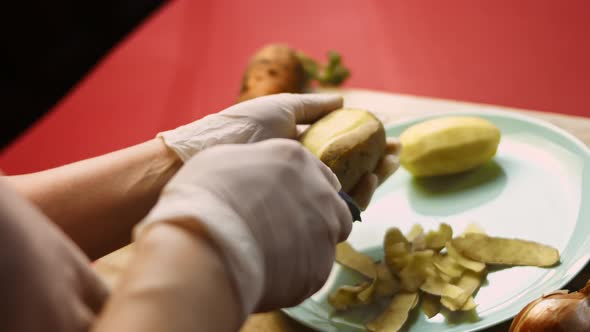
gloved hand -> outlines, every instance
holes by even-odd
[[[175,129],[158,134],[169,148],[176,152],[183,161],[187,160],[198,152],[215,145],[226,144],[251,143],[273,138],[296,138],[297,134],[296,124],[308,124],[314,122],[331,111],[342,107],[342,96],[325,94],[293,94],[283,93],[253,99],[232,106],[218,113],[209,115],[201,119]]]
[[[349,194],[361,210],[365,210],[370,202],[373,194],[377,187],[391,176],[400,166],[399,154],[401,151],[401,145],[398,139],[392,137],[388,137],[384,154],[381,160],[374,171],[362,177]]]
[[[219,144],[238,143],[252,143],[271,138],[296,138],[298,133],[297,124],[311,124],[331,111],[342,107],[343,101],[341,96],[326,94],[292,94],[284,93],[261,97],[237,104],[217,113],[178,128],[157,134],[169,148],[176,152],[180,159],[185,161],[200,151]],[[384,181],[399,168],[399,143],[393,139],[389,139],[386,150],[382,159],[375,171],[362,178],[349,194],[363,211],[367,207],[377,186]]]
[[[275,139],[248,145],[227,145],[211,148],[198,154],[185,164],[163,190],[160,200],[135,230],[134,235],[138,239],[156,225],[162,223],[171,223],[202,234],[203,227],[212,242],[220,251],[241,302],[244,316],[255,310],[262,311],[296,305],[317,291],[325,282],[333,265],[336,244],[346,239],[351,229],[351,216],[346,205],[337,193],[340,186],[334,174],[320,161],[297,142],[290,140]]]

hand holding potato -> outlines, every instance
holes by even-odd
[[[313,123],[333,111],[342,107],[343,101],[341,96],[328,94],[295,94],[283,93],[252,99],[232,106],[218,113],[210,115],[189,124],[158,134],[163,139],[164,143],[178,155],[181,160],[186,161],[198,152],[219,144],[229,144],[252,143],[272,138],[288,138],[295,139],[298,135],[297,125]],[[363,211],[367,206],[377,186],[395,172],[399,166],[399,155],[400,147],[398,141],[394,139],[388,139],[382,152],[378,151],[371,152],[377,155],[379,161],[372,171],[365,173],[346,190]]]
[[[180,159],[185,161],[200,151],[219,144],[234,144],[253,143],[272,138],[297,138],[297,124],[310,124],[332,111],[341,107],[343,102],[342,97],[337,95],[323,94],[297,94],[281,93],[257,98],[234,105],[218,113],[209,115],[201,119],[175,129],[163,132],[158,134],[169,148],[176,152]]]
[[[302,133],[299,139],[309,150],[327,165],[335,173],[342,185],[342,190],[349,194],[363,211],[366,208],[377,186],[390,176],[399,166],[398,154],[400,150],[400,146],[396,139],[391,138],[387,139],[384,127],[381,121],[368,110],[351,108],[344,108],[329,113],[313,124]]]
[[[380,184],[381,184],[391,176],[400,166],[399,156],[402,146],[396,138],[388,137],[386,140],[385,150],[383,155],[374,171],[363,176],[360,180],[354,187],[349,194],[355,201],[361,210],[365,210],[370,202],[374,192]]]

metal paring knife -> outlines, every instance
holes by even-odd
[[[351,213],[353,220],[351,221],[357,221],[362,222],[361,215],[361,211],[360,209],[353,200],[350,196],[343,191],[339,191],[339,194],[341,198],[345,201]]]

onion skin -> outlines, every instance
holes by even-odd
[[[590,331],[590,279],[585,287],[577,292],[570,293],[566,290],[557,291],[539,298],[525,306],[514,319],[510,327],[509,332],[561,332],[584,331]]]

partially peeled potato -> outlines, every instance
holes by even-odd
[[[386,137],[383,123],[369,111],[360,109],[340,109],[330,113],[309,127],[300,138],[300,142],[329,167],[336,175],[341,183],[343,191],[349,193],[364,175],[374,171],[383,155],[386,147]]]

